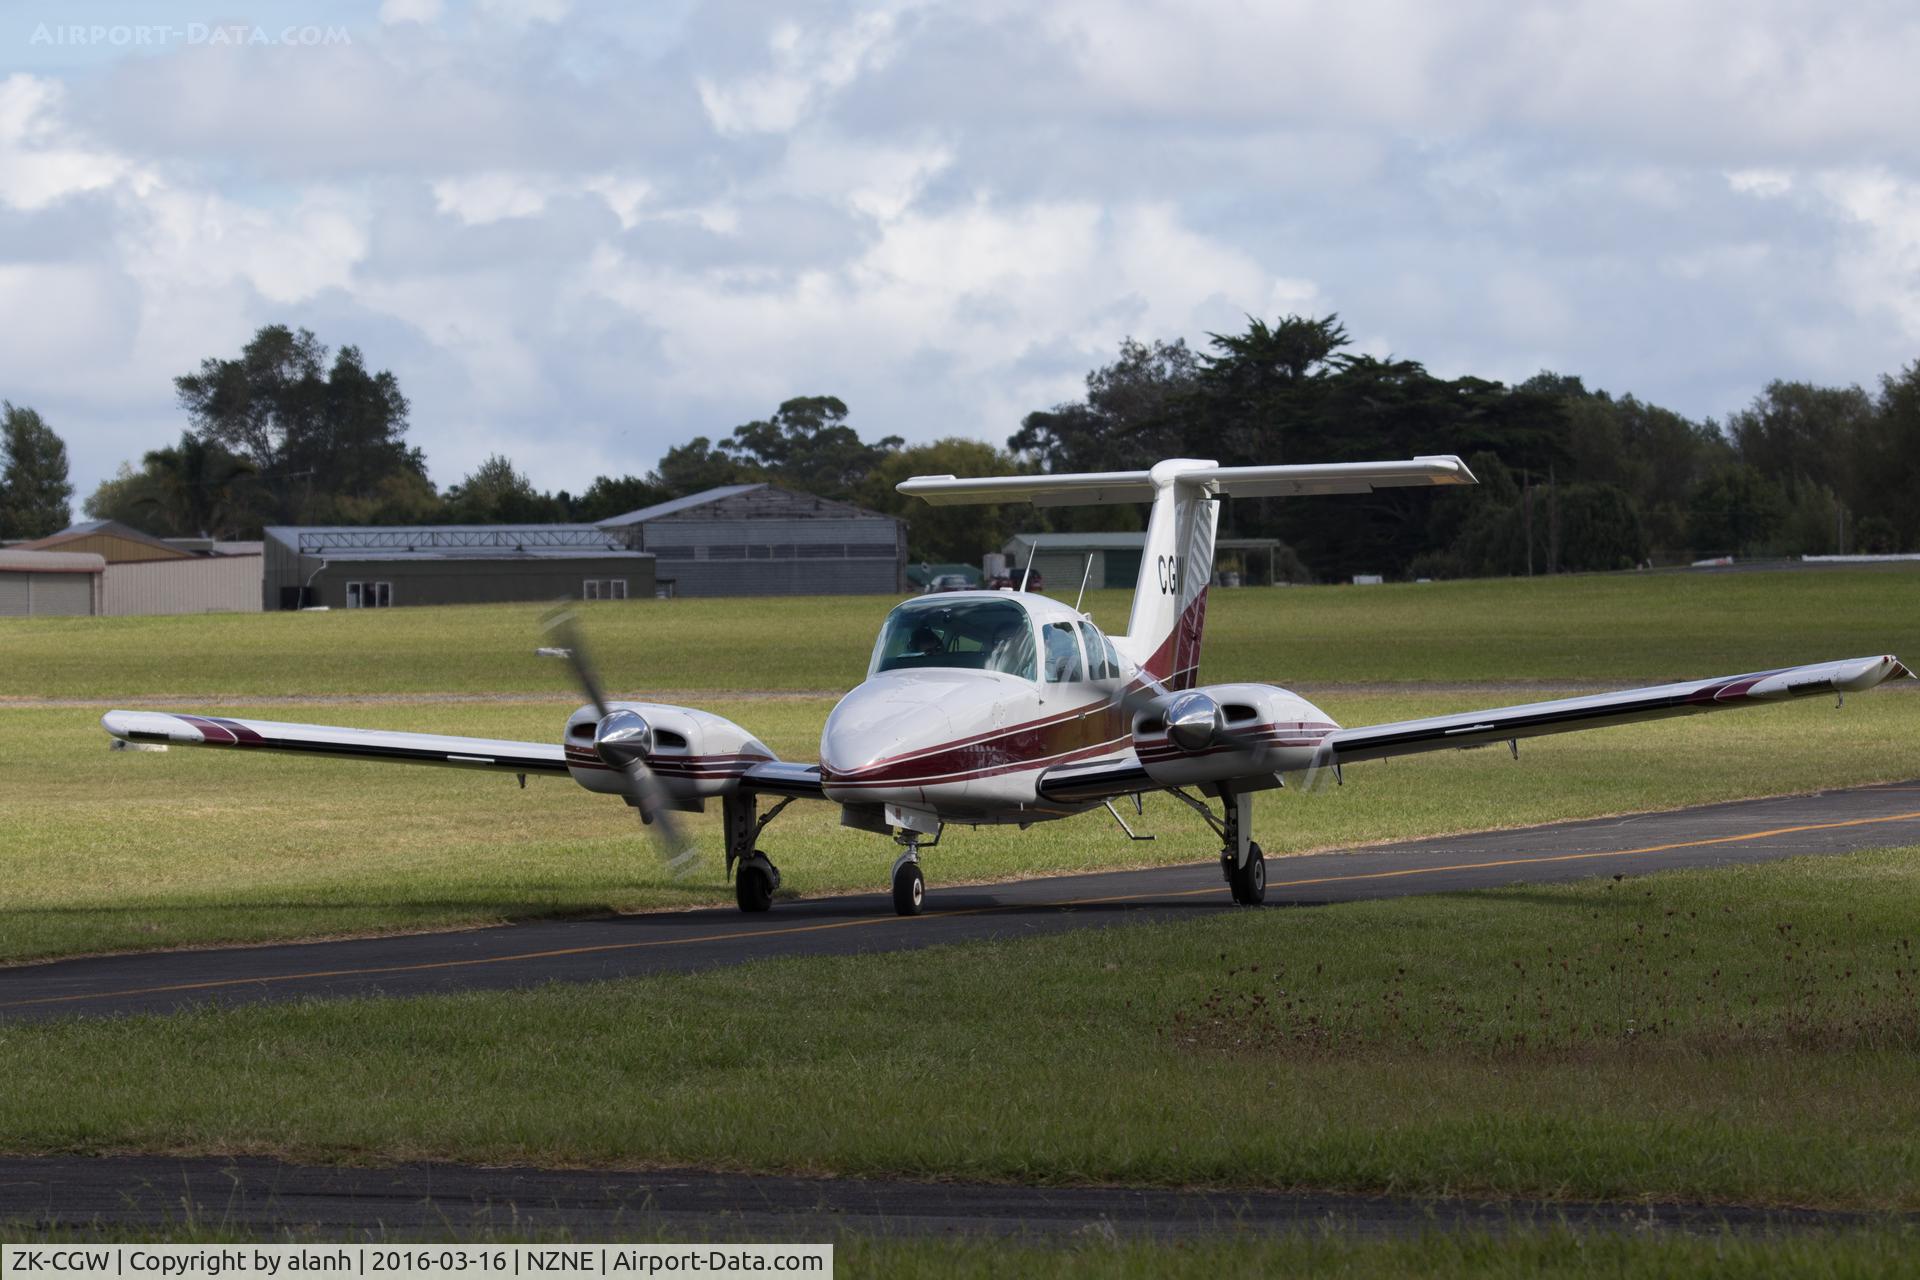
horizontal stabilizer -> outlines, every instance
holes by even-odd
[[[1205,486],[1215,494],[1250,497],[1299,496],[1370,492],[1380,488],[1474,484],[1475,478],[1461,459],[1447,454],[1394,461],[1226,467],[1205,463],[1165,463],[1151,471],[959,478],[950,475],[914,477],[898,484],[898,491],[935,505],[1028,502],[1039,507],[1152,501],[1159,483]]]

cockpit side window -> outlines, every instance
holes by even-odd
[[[1111,645],[1107,643],[1102,633],[1091,623],[1082,621],[1079,626],[1085,645],[1090,680],[1109,680],[1117,678],[1120,674]]]
[[[974,600],[945,604],[908,603],[892,611],[877,642],[872,672],[934,668],[962,668],[1000,672],[1034,681],[1037,667],[1032,623],[1025,609],[1009,600]]]
[[[1047,682],[1080,682],[1086,678],[1079,642],[1072,623],[1057,622],[1047,624],[1044,629],[1046,657],[1045,668]]]

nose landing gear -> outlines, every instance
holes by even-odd
[[[896,859],[891,877],[893,903],[897,914],[904,916],[919,915],[924,911],[925,880],[917,861],[917,850],[910,847]]]
[[[939,829],[930,841],[923,841],[921,833],[908,828],[901,828],[894,837],[903,848],[893,865],[891,873],[892,898],[896,913],[902,916],[914,916],[924,913],[925,883],[919,863],[919,853],[922,848],[932,848],[939,843]]]

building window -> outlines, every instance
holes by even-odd
[[[362,608],[389,607],[391,603],[391,582],[347,582],[346,587],[346,607],[351,609]]]
[[[626,600],[628,596],[628,580],[623,578],[612,579],[583,579],[582,599],[590,601],[597,600]]]

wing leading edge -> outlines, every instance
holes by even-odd
[[[1809,697],[1863,691],[1892,680],[1912,678],[1912,674],[1895,656],[1881,655],[1382,724],[1333,730],[1323,739],[1312,760],[1315,768],[1428,751],[1471,748],[1510,740]],[[1162,786],[1150,767],[1131,754],[1126,759],[1050,768],[1039,781],[1041,798],[1059,804],[1086,804]],[[1275,770],[1299,768],[1300,757],[1216,751],[1221,774],[1211,782],[1273,786]]]
[[[1398,722],[1337,730],[1328,735],[1321,750],[1324,763],[1345,763],[1435,750],[1467,748],[1521,738],[1768,703],[1804,697],[1863,691],[1890,680],[1911,678],[1912,673],[1894,656],[1884,655],[1844,660]]]
[[[113,710],[102,716],[102,725],[111,736],[132,742],[215,747],[529,773],[565,774],[568,770],[562,745],[241,719],[199,714]]]

